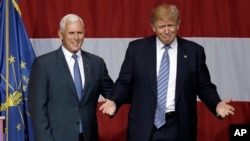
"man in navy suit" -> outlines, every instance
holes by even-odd
[[[211,82],[209,72],[205,60],[205,55],[204,48],[196,43],[184,39],[177,36],[177,32],[179,28],[180,21],[178,9],[173,5],[163,4],[153,9],[151,17],[151,26],[156,35],[137,40],[130,42],[121,69],[119,76],[113,88],[111,99],[106,99],[106,101],[100,108],[104,114],[113,115],[120,108],[122,104],[130,100],[131,102],[131,108],[129,113],[127,137],[127,141],[195,141],[197,132],[197,96],[201,99],[212,113],[221,116],[222,118],[234,114],[234,108],[228,104],[232,100],[222,101],[217,93],[216,86]],[[165,109],[162,117],[165,123],[160,127],[156,127],[154,123],[157,104],[157,78],[159,74],[160,64],[165,49],[163,47],[167,45],[169,47],[168,52],[170,65],[168,84],[168,89],[165,94],[166,100]]]
[[[98,129],[96,113],[98,99],[100,94],[107,98],[109,97],[113,83],[108,73],[104,60],[99,57],[82,50],[81,49],[84,39],[85,29],[83,20],[75,14],[68,14],[62,18],[58,34],[62,42],[62,44],[60,48],[50,53],[41,56],[35,59],[33,63],[29,84],[29,108],[33,125],[35,137],[35,141],[98,141]],[[76,77],[74,73],[74,63],[78,63],[79,68],[76,70],[80,70],[80,76]],[[80,78],[79,95],[77,95],[77,89],[74,82],[76,78]],[[73,55],[78,55],[77,60],[71,57]]]

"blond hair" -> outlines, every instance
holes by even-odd
[[[175,5],[167,4],[162,4],[158,6],[152,10],[151,17],[151,24],[154,24],[157,20],[166,19],[166,18],[169,19],[175,20],[177,25],[178,25],[180,21],[179,12],[176,6]]]

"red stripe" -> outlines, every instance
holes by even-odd
[[[235,102],[229,103],[234,106],[235,110],[235,115],[226,118],[222,120],[217,119],[207,108],[202,102],[197,102],[198,122],[198,132],[197,141],[229,141],[229,129],[231,124],[250,124],[250,102]],[[114,118],[110,118],[99,111],[97,111],[99,130],[99,134],[100,140],[104,141],[117,140],[122,141],[126,141],[126,133],[128,118],[128,114],[130,107],[130,105],[126,104],[127,105],[123,105]],[[98,103],[98,108],[101,104],[103,103]],[[118,136],[113,136],[116,135]]]
[[[250,102],[243,102],[237,101],[239,102],[234,102],[230,103],[235,109],[235,115],[226,118],[222,120],[217,119],[207,108],[203,103],[199,102],[198,103],[198,129],[198,141],[229,141],[229,137],[230,137],[229,131],[230,125],[235,124],[250,124],[250,113],[246,111],[250,111]]]
[[[57,38],[58,25],[61,17],[67,13],[74,13],[79,15],[84,18],[86,29],[86,37],[97,38],[116,38],[131,37],[129,38],[146,36],[152,34],[152,31],[149,23],[150,17],[151,9],[163,1],[150,0],[146,2],[143,0],[76,0],[73,3],[72,0],[24,0],[19,0],[20,8],[22,12],[22,16],[30,38]],[[167,2],[176,4],[180,10],[181,18],[181,23],[179,35],[186,37],[250,37],[250,17],[249,10],[250,0],[240,0],[236,1],[228,0],[208,0],[204,1],[190,0],[178,0],[180,1],[172,0],[168,0]]]

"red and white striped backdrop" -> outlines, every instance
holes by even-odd
[[[179,9],[181,17],[181,22],[179,34],[181,36],[196,41],[205,47],[207,58],[207,63],[210,70],[212,79],[217,85],[220,93],[223,98],[231,98],[237,101],[250,101],[250,76],[246,74],[250,73],[250,63],[248,63],[250,51],[250,17],[248,5],[250,4],[248,0],[233,1],[231,0],[205,0],[201,1],[191,0],[165,0],[137,0],[77,0],[72,1],[68,0],[44,0],[40,1],[28,0],[18,0],[22,13],[23,20],[37,56],[58,48],[60,44],[57,33],[60,19],[67,13],[74,13],[80,15],[84,20],[86,28],[86,38],[84,44],[83,49],[94,53],[104,58],[108,66],[112,78],[115,80],[119,72],[120,66],[123,59],[128,42],[134,39],[146,36],[151,35],[152,31],[149,23],[150,17],[151,9],[157,5],[164,2],[176,4]]]
[[[77,14],[84,19],[86,30],[86,36],[83,49],[98,55],[104,58],[106,62],[111,76],[114,80],[117,78],[125,53],[129,41],[153,34],[149,22],[152,8],[161,3],[171,3],[176,5],[179,9],[181,17],[181,22],[179,34],[181,36],[194,41],[204,46],[207,57],[207,64],[211,74],[212,80],[217,86],[222,99],[232,98],[233,104],[236,108],[236,115],[227,120],[227,124],[222,124],[226,128],[228,123],[233,123],[242,124],[250,123],[250,64],[248,60],[250,60],[250,14],[249,10],[250,0],[239,0],[237,1],[229,0],[152,0],[61,0],[19,0],[20,8],[22,12],[22,17],[36,54],[38,56],[58,48],[61,44],[57,34],[60,19],[66,14],[71,13]],[[205,116],[210,114],[203,105],[199,105],[199,112],[204,112],[207,114],[200,114],[201,119]],[[212,122],[217,122],[216,119],[207,118],[207,121],[216,120]]]

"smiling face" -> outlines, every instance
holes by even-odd
[[[77,21],[67,21],[63,30],[59,30],[58,34],[62,42],[62,45],[69,51],[74,54],[80,50],[84,40],[84,32],[85,34],[84,28],[84,24],[79,20]]]
[[[169,5],[162,5],[153,10],[151,18],[151,26],[156,35],[163,44],[170,44],[173,42],[177,35],[179,27],[179,17],[178,12],[175,6]]]

